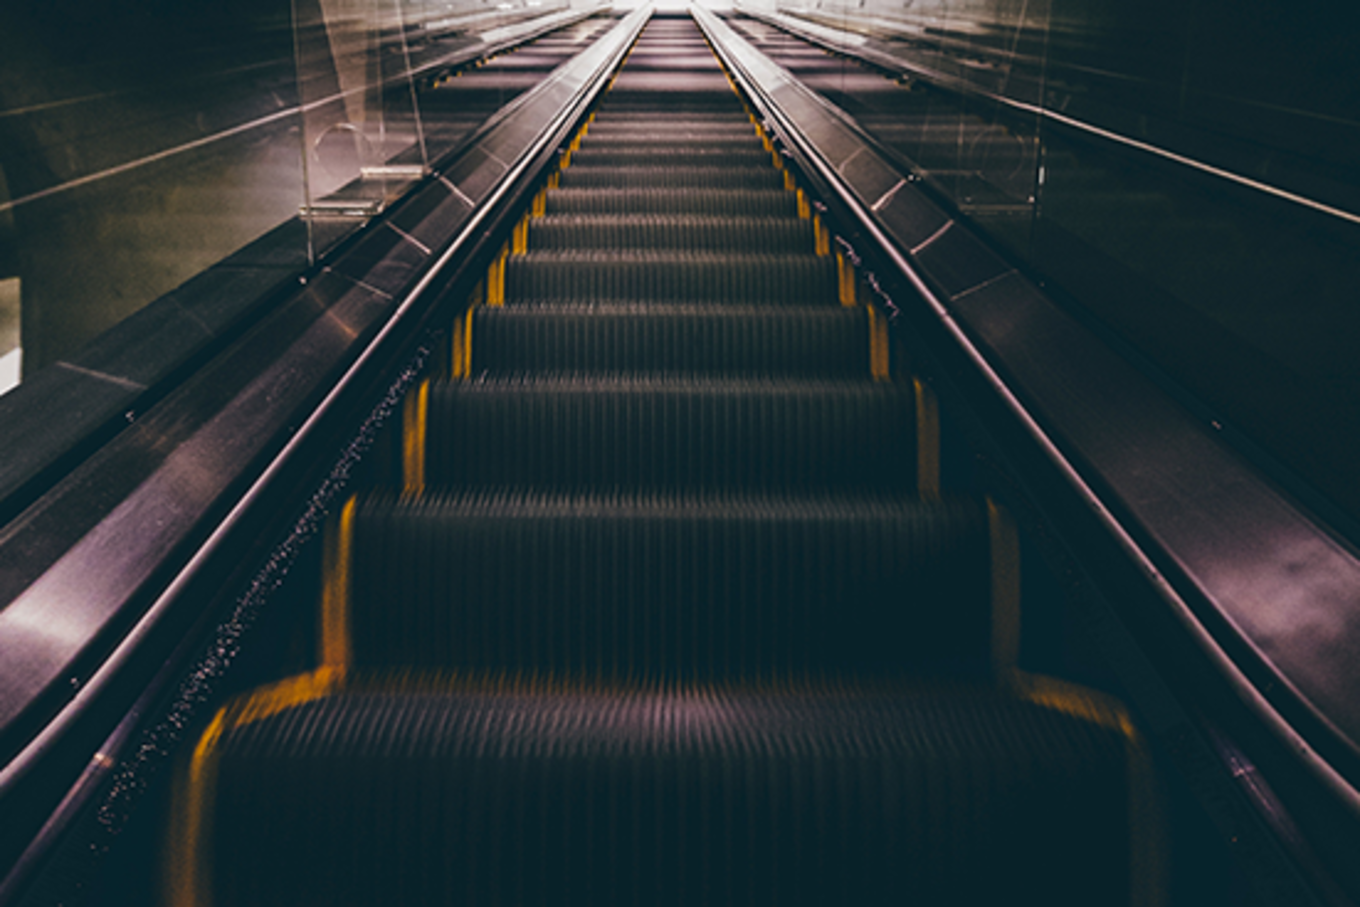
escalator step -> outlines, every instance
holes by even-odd
[[[990,670],[992,617],[989,527],[986,508],[969,501],[925,503],[915,499],[775,498],[635,495],[573,496],[514,491],[432,495],[417,499],[371,498],[358,507],[353,526],[352,598],[349,609],[354,664],[360,667],[406,666],[547,672],[556,677],[687,679],[791,676],[805,672],[886,676],[933,671],[983,676]]]
[[[629,189],[560,189],[546,193],[546,210],[548,214],[634,214],[646,213],[723,215],[758,217],[778,216],[797,217],[797,200],[795,194],[782,190],[729,189],[725,190],[692,190],[653,188],[633,188]]]
[[[211,863],[198,870],[218,907],[375,904],[616,905],[1038,904],[1065,907],[1126,903],[1131,857],[1144,837],[1139,826],[1129,831],[1130,780],[1145,766],[1141,751],[1125,737],[1123,714],[1103,700],[1081,695],[1069,708],[961,685],[928,688],[814,683],[757,688],[698,685],[675,690],[590,688],[475,678],[463,681],[387,682],[297,702],[265,691],[228,711],[202,749],[212,760],[193,799],[204,804],[194,838],[212,843]]]
[[[778,189],[784,186],[784,174],[772,166],[764,165],[755,167],[693,166],[569,167],[559,174],[561,189],[592,189],[663,188],[706,189],[740,188],[753,189]]]
[[[755,131],[749,126],[740,130],[732,129],[723,134],[710,137],[684,132],[677,132],[661,135],[654,131],[643,131],[633,130],[610,133],[593,126],[582,141],[581,150],[598,148],[623,153],[643,153],[655,150],[662,154],[664,149],[709,154],[749,151],[757,141]]]
[[[687,117],[673,113],[641,113],[636,111],[622,112],[611,120],[606,107],[588,129],[588,135],[612,140],[634,136],[656,141],[669,141],[685,135],[697,139],[721,139],[737,138],[750,142],[756,137],[754,126],[747,117],[739,115],[725,119],[719,116]]]
[[[474,311],[471,372],[673,372],[810,377],[866,377],[869,372],[869,327],[865,309],[828,306],[805,307],[728,305],[523,303],[501,307],[480,307]]]
[[[694,116],[716,119],[724,114],[735,118],[743,113],[740,102],[720,73],[712,71],[696,79],[692,76],[684,79],[684,83],[678,85],[674,75],[658,74],[643,76],[636,74],[624,74],[605,98],[600,108],[601,112],[612,112],[637,110],[644,116],[656,117],[659,111],[672,112],[680,120]]]
[[[1013,526],[988,502],[919,494],[939,455],[933,419],[923,417],[919,451],[915,386],[885,380],[882,322],[866,309],[841,307],[836,260],[813,255],[813,228],[692,22],[654,19],[528,228],[528,248],[493,265],[482,306],[458,322],[457,381],[422,382],[402,410],[403,492],[363,493],[346,504],[326,535],[321,669],[241,696],[216,717],[194,751],[168,859],[184,883],[170,903],[244,907],[319,905],[754,905],[1043,903],[1055,907],[1122,903],[1154,864],[1147,760],[1124,712],[1103,697],[1015,671],[1019,594]]]
[[[433,384],[429,393],[425,479],[432,486],[503,485],[568,488],[733,488],[798,490],[883,488],[889,490],[915,490],[916,445],[912,389],[885,382],[864,382],[611,378],[521,378],[515,377]]]
[[[834,259],[812,255],[750,255],[665,251],[553,251],[509,257],[505,273],[505,300],[646,300],[837,305],[837,273]]]
[[[537,251],[575,249],[619,250],[630,249],[665,249],[722,252],[808,253],[815,247],[812,221],[789,218],[728,218],[687,215],[631,215],[581,216],[537,217],[529,221],[529,248]]]
[[[660,142],[639,143],[619,148],[606,143],[584,145],[571,157],[571,166],[638,166],[647,164],[688,166],[696,164],[713,163],[729,166],[757,167],[770,165],[773,157],[752,140],[723,146],[706,145],[677,145]]]

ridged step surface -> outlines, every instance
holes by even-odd
[[[549,214],[633,214],[650,213],[749,216],[753,217],[776,216],[797,217],[797,201],[794,193],[774,189],[687,190],[672,188],[634,188],[630,189],[560,189],[547,194],[545,211]]]
[[[610,133],[593,126],[581,145],[583,149],[603,148],[622,153],[634,152],[651,152],[660,149],[671,149],[687,153],[721,154],[725,152],[748,152],[761,146],[752,143],[757,134],[749,124],[743,128],[725,130],[714,138],[688,130],[667,132],[649,129],[645,130],[635,129]]]
[[[815,240],[812,221],[786,218],[744,218],[689,215],[635,215],[556,216],[531,219],[529,226],[529,247],[537,251],[577,250],[669,250],[697,252],[727,252],[792,254],[812,252]]]
[[[590,143],[572,155],[570,167],[633,167],[649,165],[664,167],[715,164],[726,167],[752,168],[770,166],[773,156],[748,140],[738,148],[715,148],[710,145],[695,147],[678,146],[660,142],[649,145],[638,145],[620,150],[607,144]]]
[[[835,304],[838,283],[834,259],[809,255],[736,254],[664,251],[571,251],[533,252],[508,258],[505,275],[505,299],[601,301],[618,300],[699,301],[744,303]]]
[[[414,666],[548,672],[551,676],[605,678],[751,678],[815,673],[892,675],[927,669],[985,675],[990,655],[992,621],[989,528],[985,509],[970,501],[926,503],[907,498],[876,498],[531,494],[511,491],[433,495],[417,500],[377,497],[360,505],[354,523],[353,600],[350,605],[355,664],[361,667]]]
[[[869,325],[864,310],[830,306],[771,306],[640,303],[522,303],[476,309],[473,316],[471,373],[586,372],[687,373],[805,377],[865,377],[869,370]]]
[[[509,485],[568,488],[748,488],[790,493],[812,489],[913,489],[915,484],[916,446],[912,390],[887,383],[746,380],[674,380],[530,377],[485,379],[436,384],[430,390],[425,472],[432,486]]]
[[[1128,877],[1128,754],[1116,713],[1098,700],[1082,700],[1076,714],[982,688],[937,689],[809,682],[765,688],[595,689],[476,680],[370,692],[359,690],[287,707],[252,721],[226,721],[214,767],[223,796],[210,802],[216,907],[377,904],[614,905],[703,905],[1036,904],[1063,907],[1121,904]]]
[[[327,537],[321,671],[237,699],[200,741],[174,842],[203,856],[170,863],[198,869],[207,907],[332,907],[375,904],[616,907],[1043,904],[1049,907],[1155,903],[1156,851],[1146,759],[1122,711],[1099,696],[1009,670],[1018,635],[1016,542],[1001,512],[981,501],[919,499],[914,386],[869,379],[869,314],[840,306],[835,260],[816,256],[794,194],[691,21],[654,19],[528,229],[528,248],[488,274],[487,306],[471,313],[456,370],[473,378],[432,383],[404,408],[406,490],[363,492]]]
[[[662,188],[707,189],[741,188],[746,189],[780,189],[784,184],[783,174],[771,166],[723,166],[682,164],[677,166],[648,165],[632,166],[568,167],[559,174],[561,188],[595,189]]]
[[[620,111],[617,105],[606,104],[588,130],[587,135],[591,140],[606,138],[611,140],[631,136],[654,136],[653,141],[667,141],[684,136],[718,140],[736,138],[751,143],[755,136],[754,124],[743,114],[720,116],[710,114],[699,117],[688,116],[681,112],[656,114],[654,106],[650,111]]]

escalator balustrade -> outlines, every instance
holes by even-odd
[[[940,493],[938,435],[928,391],[890,356],[882,315],[857,300],[852,276],[689,20],[653,19],[614,84],[490,270],[482,297],[454,327],[451,373],[423,382],[406,404],[403,478],[349,500],[327,537],[318,670],[241,696],[221,710],[198,744],[175,807],[169,893],[175,904],[710,904],[945,903],[1152,904],[1158,900],[1159,835],[1148,758],[1120,705],[1092,691],[1018,671],[1020,570],[1013,526],[995,503]]]

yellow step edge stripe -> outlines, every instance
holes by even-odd
[[[847,307],[852,307],[857,304],[856,279],[853,266],[847,261],[841,252],[837,252],[836,257],[838,276],[838,297],[841,304]]]
[[[814,226],[814,238],[816,255],[824,257],[830,255],[830,234],[821,219],[820,214],[815,214],[812,218]]]
[[[517,255],[522,255],[527,253],[530,216],[526,214],[517,223],[512,233],[511,253]]]
[[[212,813],[215,800],[218,763],[218,743],[226,733],[294,707],[325,697],[343,687],[345,671],[330,667],[321,667],[315,671],[265,686],[235,699],[219,709],[197,743],[188,766],[176,772],[165,867],[165,902],[172,907],[212,907]]]
[[[941,493],[941,482],[940,427],[938,402],[933,390],[918,378],[913,378],[916,417],[918,494],[923,498],[938,500]]]
[[[791,171],[787,169],[783,169],[784,183],[784,189],[787,191],[798,191],[798,188]]]
[[[811,209],[806,193],[800,188],[796,190],[797,194],[797,205],[798,215],[800,219],[810,219],[812,214]],[[787,170],[786,172],[786,181],[787,179]]]
[[[874,304],[865,305],[869,326],[869,353],[871,377],[877,381],[886,381],[890,379],[889,338],[886,319]]]
[[[212,903],[211,866],[207,856],[212,846],[211,831],[212,794],[215,790],[217,773],[216,744],[222,733],[226,712],[224,707],[218,711],[197,744],[188,767],[177,774],[173,799],[173,806],[165,858],[166,902],[171,907],[207,907]]]
[[[1021,571],[1018,533],[1011,514],[989,497],[987,501],[992,567],[992,666],[997,680],[1024,699],[1044,707],[1120,733],[1125,742],[1127,776],[1126,781],[1130,839],[1130,904],[1139,907],[1159,907],[1164,898],[1164,842],[1160,793],[1151,760],[1144,743],[1123,705],[1113,698],[1061,680],[1019,670]]]
[[[352,495],[342,507],[339,513],[326,529],[323,551],[323,583],[321,599],[319,660],[322,666],[345,670],[352,662],[352,649],[350,633],[350,601],[353,525],[357,499]]]
[[[415,388],[406,394],[403,403],[403,492],[408,496],[417,496],[423,493],[425,482],[425,455],[430,379],[426,378]]]
[[[496,307],[504,305],[505,291],[506,267],[510,249],[508,242],[501,250],[488,269],[486,300],[488,306]]]
[[[451,342],[452,363],[451,370],[451,378],[456,380],[470,377],[472,356],[471,341],[475,302],[467,310],[465,314],[454,321]]]
[[[1151,758],[1141,734],[1133,724],[1124,706],[1112,697],[1055,678],[1016,671],[1009,686],[1021,698],[1046,708],[1120,733],[1125,741],[1126,791],[1129,831],[1129,906],[1134,907],[1163,907],[1166,890],[1166,831],[1162,792]]]

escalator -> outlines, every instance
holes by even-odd
[[[1015,528],[1001,505],[941,483],[940,427],[932,392],[916,378],[823,222],[688,18],[655,18],[492,264],[431,372],[403,400],[400,466],[349,497],[328,525],[313,669],[240,695],[221,709],[198,741],[171,809],[168,898],[176,905],[411,903],[765,904],[915,902],[950,903],[1153,904],[1161,899],[1161,835],[1151,761],[1122,707],[1104,694],[1019,670],[1020,564]]]

